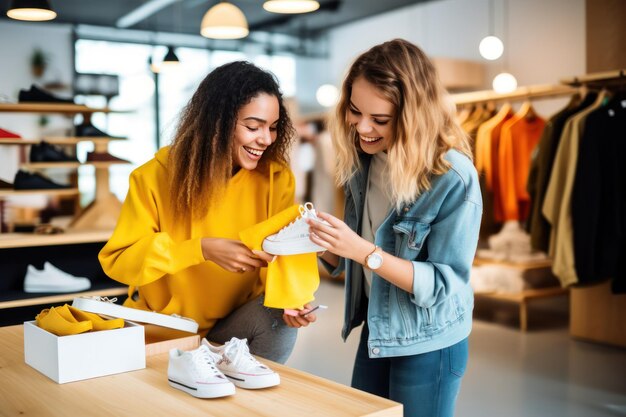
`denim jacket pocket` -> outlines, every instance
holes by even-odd
[[[414,260],[420,252],[431,229],[429,224],[419,222],[412,220],[401,220],[393,225],[393,228],[396,233],[396,255],[401,258],[410,260]]]

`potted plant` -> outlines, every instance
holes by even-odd
[[[31,62],[31,69],[34,76],[38,78],[44,74],[46,67],[49,61],[49,56],[39,48],[35,48],[31,57],[30,64]]]

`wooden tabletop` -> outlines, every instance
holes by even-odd
[[[167,382],[168,354],[147,357],[147,369],[64,384],[57,384],[26,364],[24,360],[23,337],[23,325],[0,328],[0,416],[43,417],[89,416],[94,417],[152,416],[219,417],[249,417],[253,416],[282,417],[369,416],[373,417],[402,416],[402,405],[319,377],[278,364],[268,364],[281,375],[280,386],[262,390],[247,390],[238,388],[234,396],[217,399],[198,399],[170,387]]]

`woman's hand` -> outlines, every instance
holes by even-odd
[[[262,251],[252,251],[240,241],[222,238],[203,238],[201,241],[202,252],[205,260],[214,262],[225,270],[232,272],[238,272],[242,273],[266,266],[268,262],[272,262],[275,257]]]
[[[316,321],[316,317],[315,313],[306,314],[306,311],[311,309],[313,307],[307,303],[303,309],[289,310],[291,312],[297,312],[297,315],[295,315],[284,313],[283,315],[283,319],[287,326],[296,328],[305,327],[312,323]]]
[[[305,220],[310,227],[310,240],[330,252],[341,257],[352,259],[357,262],[362,263],[366,256],[372,252],[374,245],[361,237],[342,221],[328,213],[318,212],[317,217],[328,222],[330,226],[326,225],[321,222],[309,219]]]

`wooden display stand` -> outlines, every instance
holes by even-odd
[[[105,242],[109,239],[121,209],[121,202],[109,191],[109,166],[120,162],[96,162],[83,164],[76,162],[41,162],[20,164],[23,169],[42,170],[53,168],[77,169],[82,165],[91,165],[95,167],[96,186],[95,199],[91,204],[75,217],[70,227],[65,233],[52,235],[39,235],[32,233],[0,233],[0,249],[9,249]],[[110,113],[108,108],[96,109],[81,105],[50,103],[26,103],[12,104],[0,103],[0,112],[62,114],[70,116],[82,114],[85,121],[89,121],[92,114],[97,112]],[[105,288],[95,291],[70,294],[44,295],[40,297],[0,301],[0,310],[45,304],[61,303],[79,295],[113,296],[126,294],[126,288],[114,287],[112,282],[111,288]],[[42,139],[19,138],[13,139],[1,139],[0,145],[27,146],[45,142],[56,145],[74,145],[86,141],[94,143],[94,151],[99,152],[107,152],[108,144],[120,138],[98,137],[46,137]],[[76,196],[80,191],[76,188],[55,190],[0,190],[0,199],[14,196],[32,194],[51,196]]]
[[[550,298],[568,295],[568,290],[560,287],[545,287],[547,288],[526,289],[517,293],[499,293],[493,292],[479,293],[475,293],[476,299],[489,299],[504,302],[518,304],[519,308],[519,314],[520,330],[524,332],[528,330],[528,305],[531,300]],[[536,262],[522,263],[514,263],[502,261],[493,261],[481,259],[475,259],[474,264],[479,265],[495,264],[525,270],[550,267],[552,262],[548,260]]]
[[[6,417],[33,416],[61,417],[70,416],[133,416],[240,417],[312,416],[339,417],[373,416],[380,417],[401,417],[403,408],[401,404],[282,365],[265,361],[281,376],[280,386],[258,390],[237,389],[235,396],[214,399],[198,399],[169,386],[167,379],[168,353],[162,353],[147,357],[145,369],[59,385],[26,364],[24,358],[23,325],[0,328],[0,394],[1,414]]]
[[[571,288],[570,317],[570,336],[577,338],[626,348],[626,294],[612,294],[610,281],[601,284],[587,287]]]

